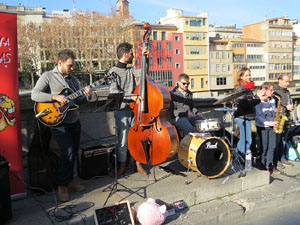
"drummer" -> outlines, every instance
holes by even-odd
[[[193,106],[192,92],[188,90],[189,83],[189,76],[184,73],[179,75],[177,83],[175,88],[170,92],[172,100],[170,109],[169,111],[170,121],[175,127],[180,129],[184,134],[184,136],[190,133],[196,132],[195,123],[199,120],[203,119],[203,115]]]

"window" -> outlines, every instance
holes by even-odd
[[[157,42],[157,50],[161,50],[162,48],[162,43],[161,42]]]
[[[163,63],[162,57],[158,57],[157,59],[157,63],[158,65],[162,65]]]
[[[216,64],[216,72],[220,72],[220,65],[218,64]]]
[[[244,62],[244,54],[234,54],[233,57],[234,57],[233,61],[236,62]]]
[[[149,65],[153,65],[153,59],[151,58],[149,58]]]
[[[176,63],[175,66],[175,68],[180,68],[180,63]]]
[[[192,78],[191,81],[191,89],[194,89],[194,78]]]
[[[153,40],[158,40],[158,36],[157,31],[153,31],[153,36],[152,34]]]
[[[172,43],[171,42],[167,42],[166,46],[167,48],[167,50],[172,50]]]
[[[151,50],[152,50],[152,43],[150,43],[152,42],[148,43],[148,49]]]
[[[201,78],[201,88],[204,88],[204,78]]]
[[[219,52],[216,52],[216,59],[219,59]]]
[[[167,57],[167,65],[172,65],[172,58],[171,57]]]
[[[219,85],[226,85],[226,77],[217,77],[216,80],[216,84]]]
[[[201,18],[197,19],[190,19],[190,26],[201,26]]]
[[[247,55],[247,62],[262,62],[263,60],[263,55]]]
[[[234,69],[237,70],[238,70],[244,67],[248,67],[247,66],[246,64],[236,64],[238,65],[234,65]]]
[[[244,46],[244,44],[242,43],[233,43],[232,46],[234,48],[243,48]]]
[[[175,49],[175,54],[180,54],[180,50],[179,49]]]
[[[222,72],[226,72],[226,64],[222,64]]]
[[[163,31],[161,33],[161,40],[166,40],[166,33],[167,32]]]
[[[202,33],[200,32],[192,32],[190,33],[186,33],[186,39],[189,40],[195,41],[200,40],[202,40]]]
[[[186,54],[197,55],[205,54],[206,52],[206,48],[202,46],[187,46],[186,49]]]
[[[179,36],[176,35],[174,38],[175,41],[179,41]]]
[[[150,77],[157,82],[167,87],[172,87],[173,85],[173,75],[172,71],[168,70],[169,71],[149,71],[149,77]]]

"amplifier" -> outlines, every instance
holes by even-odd
[[[0,154],[0,224],[5,224],[3,223],[10,219],[11,219],[12,215],[11,204],[10,191],[9,172],[9,164]]]
[[[83,148],[79,149],[78,162],[78,176],[82,179],[90,179],[95,176],[101,176],[106,175],[108,174],[109,164],[109,159],[110,154],[115,147],[105,147],[99,146],[97,147],[91,147]]]

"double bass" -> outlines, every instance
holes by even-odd
[[[167,121],[168,113],[171,103],[171,96],[167,89],[157,83],[147,76],[147,60],[146,55],[142,53],[141,70],[140,84],[135,89],[133,93],[137,95],[141,96],[142,100],[140,104],[131,103],[135,117],[134,124],[129,130],[128,139],[128,146],[131,156],[137,161],[141,163],[155,165],[163,162],[167,159],[172,157],[176,154],[178,146],[178,136],[175,127]],[[144,23],[144,27],[145,31],[143,37],[143,49],[148,46],[150,40],[151,28],[148,23]]]

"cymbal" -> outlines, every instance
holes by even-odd
[[[215,105],[221,104],[226,102],[230,102],[241,96],[246,94],[247,93],[251,91],[252,90],[246,90],[238,92],[237,92],[229,95],[225,97],[224,98],[219,100],[212,104]]]
[[[217,109],[213,109],[217,111],[227,112],[227,111],[231,112],[233,110],[230,108],[215,108]]]

